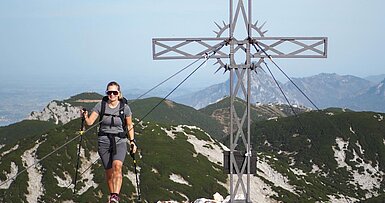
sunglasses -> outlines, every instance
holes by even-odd
[[[117,91],[106,91],[106,94],[109,95],[117,95],[120,93]]]

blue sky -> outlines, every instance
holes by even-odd
[[[2,87],[13,82],[60,84],[64,86],[70,83],[105,85],[109,80],[116,80],[127,86],[138,88],[150,88],[192,61],[187,60],[169,61],[152,61],[151,39],[157,37],[215,37],[212,31],[217,29],[214,22],[228,22],[228,0],[197,0],[191,1],[169,0],[136,0],[126,1],[116,0],[112,1],[102,0],[22,0],[0,0],[0,83]],[[385,44],[385,14],[383,10],[385,2],[381,0],[340,0],[336,1],[326,0],[259,1],[253,0],[253,21],[267,22],[264,28],[268,30],[265,36],[325,36],[329,38],[328,59],[280,59],[275,61],[292,77],[303,77],[318,74],[322,72],[354,75],[362,77],[385,73],[385,60],[383,55]],[[229,75],[220,73],[214,75],[216,67],[211,65],[213,61],[191,78],[186,86],[197,88],[225,81]],[[171,87],[177,82],[166,84]],[[277,78],[284,78],[277,74]]]

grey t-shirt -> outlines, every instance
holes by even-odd
[[[106,133],[111,133],[115,134],[117,133],[124,132],[124,130],[122,126],[122,122],[119,116],[119,112],[120,104],[119,104],[114,108],[110,108],[108,104],[106,102],[105,113],[106,114],[117,115],[115,116],[103,115],[103,118],[100,127],[99,131]],[[91,112],[95,112],[99,115],[100,115],[101,109],[101,103],[103,102],[98,102],[92,110]],[[128,117],[132,115],[132,113],[128,105],[126,103],[124,106],[124,113],[125,117]],[[112,120],[113,118],[113,122],[112,124]]]

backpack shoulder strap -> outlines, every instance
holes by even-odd
[[[99,116],[99,121],[102,121],[103,116],[105,115],[105,111],[108,99],[107,95],[106,97],[105,95],[102,99],[101,106],[101,110]]]
[[[126,123],[124,110],[125,104],[129,103],[128,102],[126,98],[124,97],[121,99],[120,100],[119,115],[120,118],[122,122],[122,126],[124,131],[126,131]]]

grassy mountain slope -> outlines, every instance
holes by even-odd
[[[274,117],[283,117],[290,116],[294,115],[294,114],[291,109],[288,105],[278,104],[266,105],[268,104],[262,105],[255,105],[251,104],[251,117],[253,121],[267,120],[268,119]],[[225,109],[229,110],[230,106],[230,97],[227,97],[215,103],[207,106],[207,107],[200,109],[200,111],[206,114],[211,115],[215,114],[215,111],[222,110],[220,109]],[[246,107],[246,103],[243,99],[235,98],[234,103],[236,111],[239,112]],[[293,107],[296,113],[301,113],[307,110],[308,109],[303,108]]]
[[[165,100],[153,111],[145,117],[144,121],[151,121],[159,123],[177,125],[182,124],[199,126],[213,137],[218,138],[224,137],[221,131],[221,127],[218,122],[207,115],[191,107],[184,105],[176,103],[170,100]],[[144,116],[163,99],[159,98],[152,98],[143,99],[134,101],[130,104],[134,117],[140,119]]]
[[[32,137],[43,134],[46,131],[52,128],[56,127],[56,125],[51,122],[34,120],[25,120],[20,122],[3,127],[0,127],[0,146],[1,144],[10,145],[14,145],[19,139],[24,138]]]
[[[254,122],[271,119],[272,118],[285,117],[295,115],[290,107],[291,106],[279,104],[273,105],[251,105],[250,111],[251,115],[251,121]],[[199,110],[199,111],[208,115],[219,122],[222,126],[222,131],[227,135],[229,134],[230,118],[230,97],[227,97],[215,103],[210,105],[206,107]],[[234,101],[234,105],[235,109],[238,114],[238,118],[244,116],[238,113],[243,114],[247,104],[244,100],[235,97]],[[293,108],[296,114],[298,114],[306,111],[309,109],[294,107]]]
[[[74,106],[80,106],[82,107],[90,110],[91,109],[95,106],[95,104],[103,98],[103,96],[97,93],[93,92],[85,92],[87,93],[83,93],[75,95],[66,100],[62,101],[69,103]]]
[[[137,130],[137,141],[140,148],[140,157],[136,156],[140,169],[140,175],[142,199],[151,202],[172,199],[178,201],[194,200],[200,197],[210,198],[216,191],[227,196],[227,190],[222,186],[226,181],[227,175],[223,173],[219,164],[211,161],[205,156],[201,154],[189,140],[193,138],[199,140],[211,140],[204,132],[199,129],[185,126],[174,126],[151,123],[146,123]],[[22,173],[10,186],[8,190],[0,189],[0,202],[14,202],[31,201],[31,197],[25,194],[31,193],[35,194],[37,190],[42,189],[41,195],[37,201],[52,202],[61,202],[67,200],[72,200],[76,202],[99,202],[107,199],[107,194],[104,173],[100,162],[90,165],[99,157],[96,153],[97,143],[95,129],[91,129],[84,137],[82,146],[80,174],[91,165],[90,171],[86,172],[87,176],[79,176],[76,195],[72,194],[72,186],[65,189],[73,180],[75,172],[77,156],[77,139],[45,159],[38,164],[38,174],[33,174],[29,169],[27,173]],[[80,121],[77,119],[66,124],[50,130],[44,135],[37,138],[35,142],[25,142],[25,140],[19,140],[17,149],[1,158],[0,171],[5,171],[6,175],[10,173],[11,162],[18,166],[18,173],[29,164],[24,163],[22,157],[26,155],[26,151],[37,147],[36,149],[28,152],[32,157],[36,156],[32,163],[42,158],[76,136]],[[124,184],[122,188],[122,202],[129,202],[133,201],[135,190],[135,181],[129,178],[133,173],[133,164],[131,158],[127,155],[123,170],[124,174]],[[219,143],[212,140],[212,144],[205,145],[209,150],[215,146],[220,147]],[[182,181],[173,181],[171,177],[179,177]],[[0,174],[0,180],[6,180],[5,174]],[[174,139],[167,134],[173,131]],[[31,184],[37,186],[31,192]],[[32,177],[35,184],[28,182]],[[31,170],[36,170],[34,166]]]
[[[290,194],[285,197],[274,197],[284,202],[321,201],[327,201],[330,195],[350,197],[351,200],[364,200],[385,192],[385,181],[383,177],[385,173],[385,127],[383,118],[384,114],[369,112],[348,112],[336,111],[332,112],[322,111],[301,114],[298,119],[293,117],[281,118],[276,121],[262,121],[254,124],[252,129],[253,139],[253,146],[257,146],[257,151],[261,153],[262,160],[266,160],[273,168],[286,176],[290,184],[295,185],[295,190],[299,195]],[[306,175],[297,175],[302,173]]]

